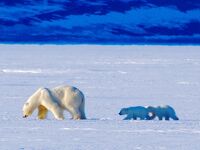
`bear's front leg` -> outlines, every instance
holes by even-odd
[[[54,117],[58,120],[63,120],[64,119],[63,110],[60,106],[59,108],[59,105],[55,103],[52,104],[47,106],[46,106],[48,110],[49,110],[53,113]]]
[[[133,120],[137,120],[137,117],[133,115],[133,117],[132,115]]]
[[[133,115],[128,115],[122,120],[129,120],[133,119]]]
[[[58,120],[62,120],[64,119],[63,110],[56,101],[53,96],[48,89],[44,89],[41,94],[41,98],[42,100],[41,104],[44,106],[53,113],[54,117]]]
[[[38,119],[41,119],[42,120],[46,118],[48,110],[47,109],[47,108],[42,105],[39,105],[38,110]]]

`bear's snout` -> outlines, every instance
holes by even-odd
[[[27,118],[28,116],[29,115],[24,115],[23,118]]]
[[[119,114],[120,115],[122,115],[120,111]]]

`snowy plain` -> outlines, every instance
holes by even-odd
[[[113,46],[79,45],[0,45],[0,121],[0,150],[108,150],[141,150],[200,150],[200,51],[200,46]],[[70,120],[69,113],[65,113],[66,119],[63,121],[56,121],[50,112],[48,118],[42,121],[36,119],[37,111],[28,119],[22,118],[22,107],[24,103],[31,94],[40,87],[53,87],[64,84],[76,86],[86,95],[86,114],[88,119],[79,121]],[[178,121],[160,121],[156,120],[150,121],[122,121],[123,117],[118,115],[119,110],[123,107],[142,105],[161,105],[165,103],[174,107],[180,120]]]

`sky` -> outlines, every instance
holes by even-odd
[[[33,0],[0,0],[0,43],[46,43],[65,44],[69,43],[104,44],[195,44],[200,45],[200,0],[108,0]]]

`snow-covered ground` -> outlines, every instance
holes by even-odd
[[[0,142],[0,150],[92,150],[96,149],[103,150],[114,150],[119,149],[142,150],[198,150],[200,147],[200,85],[200,46],[184,46],[94,46],[82,45],[64,46],[42,45],[38,46],[34,45],[0,45]],[[31,117],[26,119],[22,118],[22,108],[23,104],[32,93],[39,87],[53,87],[62,84],[74,85],[84,92],[86,99],[86,112],[88,120],[80,121],[76,121],[70,120],[70,115],[66,112],[64,121],[56,121],[50,112],[47,120],[41,121],[36,119],[36,111]],[[160,105],[163,104],[168,104],[174,107],[181,121],[122,121],[123,117],[118,115],[119,110],[123,107],[141,105]]]

